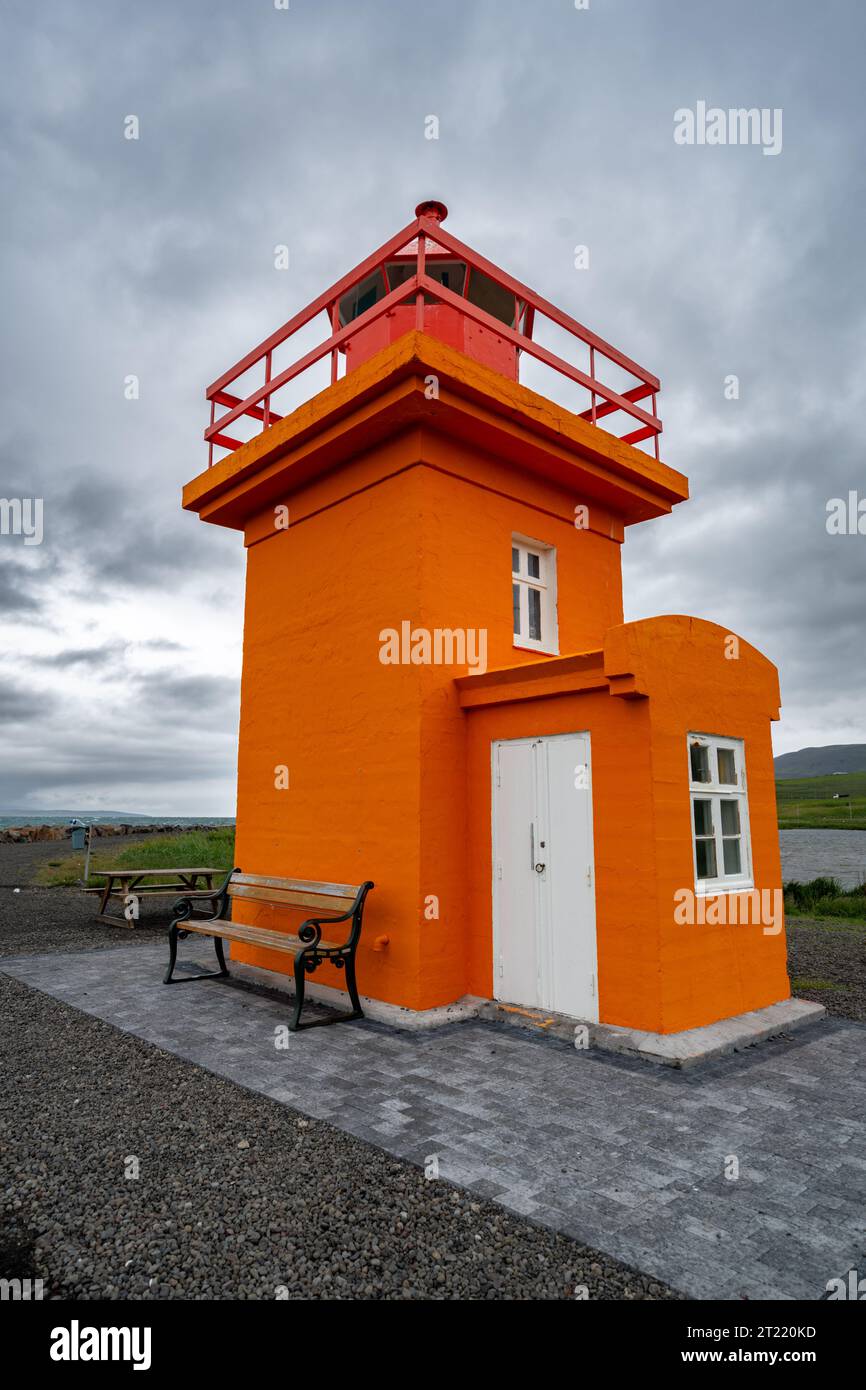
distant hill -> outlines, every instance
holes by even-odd
[[[807,748],[780,755],[774,759],[775,775],[777,780],[793,778],[828,776],[841,773],[866,772],[866,744],[846,744]]]

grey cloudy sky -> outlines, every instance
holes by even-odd
[[[690,476],[693,498],[672,516],[630,531],[624,553],[627,617],[682,610],[721,622],[761,648],[781,667],[784,719],[774,731],[777,752],[815,743],[866,742],[865,535],[827,535],[826,500],[866,489],[864,462],[864,107],[861,94],[866,12],[861,0],[594,0],[582,11],[570,0],[436,0],[292,0],[287,12],[268,0],[79,0],[79,4],[4,1],[1,47],[3,318],[0,497],[44,497],[44,543],[0,537],[2,775],[0,809],[88,807],[186,815],[233,813],[243,574],[241,539],[180,511],[180,486],[204,467],[204,388],[218,373],[400,226],[423,196],[447,201],[452,231],[652,369],[662,379],[663,459]],[[675,144],[674,112],[703,100],[711,106],[783,109],[783,150]],[[274,269],[274,245],[290,247],[290,270]],[[123,139],[126,115],[140,118],[140,140]],[[574,269],[575,245],[590,247],[590,269]],[[124,378],[140,377],[140,400],[124,399]],[[740,400],[725,399],[724,378],[739,376]],[[439,117],[439,140],[424,139],[427,115]]]

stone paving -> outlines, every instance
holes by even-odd
[[[287,1049],[274,1044],[289,1011],[285,999],[225,982],[161,985],[166,949],[161,945],[4,959],[0,969],[64,1002],[215,1072],[423,1166],[435,1155],[440,1176],[642,1269],[696,1298],[821,1299],[828,1281],[854,1268],[866,1276],[866,1026],[834,1019],[689,1072],[576,1049],[554,1038],[479,1020],[408,1034],[368,1020],[290,1035]],[[210,965],[213,952],[186,941],[186,956]],[[723,1175],[730,1155],[740,1163],[736,1181]]]

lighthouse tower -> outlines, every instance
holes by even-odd
[[[627,527],[663,516],[688,497],[687,480],[660,458],[659,380],[621,351],[450,234],[444,204],[429,200],[405,227],[232,366],[209,388],[208,465],[184,490],[184,506],[205,521],[242,531],[247,559],[235,861],[248,873],[351,883],[374,880],[358,956],[359,990],[388,1017],[419,1015],[465,1000],[495,1000],[529,1011],[668,1034],[772,1005],[788,997],[770,726],[780,710],[777,671],[758,651],[728,630],[683,615],[623,623],[621,549]],[[266,979],[287,969],[284,955],[235,944],[237,966]],[[276,910],[234,902],[245,919],[292,931]],[[322,971],[327,994],[344,983]]]

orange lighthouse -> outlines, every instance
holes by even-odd
[[[669,1035],[775,1004],[789,998],[770,727],[780,708],[777,671],[737,634],[695,618],[674,616],[623,623],[620,551],[628,526],[662,516],[688,497],[686,478],[660,460],[657,377],[449,233],[441,203],[426,202],[406,226],[210,386],[209,467],[184,489],[184,505],[206,521],[242,531],[248,552],[238,776],[237,861],[248,873],[353,883],[374,880],[357,961],[361,995],[420,1017],[461,1000],[489,1000],[586,1021]],[[286,972],[282,954],[235,943],[233,958],[260,971]],[[276,912],[235,900],[234,910],[279,929]],[[317,980],[338,991],[344,982],[325,966]]]

